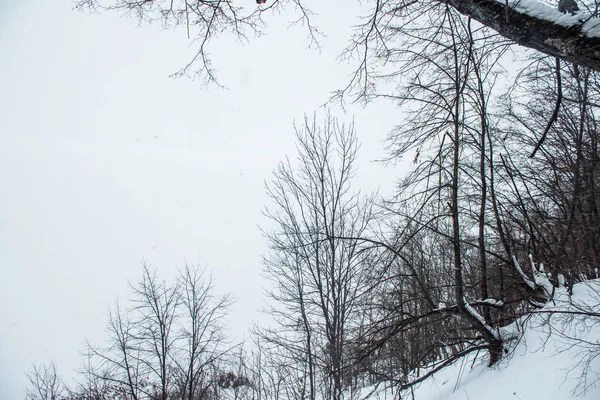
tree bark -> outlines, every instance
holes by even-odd
[[[504,37],[521,45],[564,60],[576,64],[600,71],[600,38],[588,36],[581,30],[581,26],[566,27],[553,22],[509,9],[508,16],[505,5],[495,0],[436,0],[451,6],[461,13],[468,16],[493,29]]]

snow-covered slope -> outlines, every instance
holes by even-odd
[[[567,289],[557,289],[554,302],[527,318],[523,318],[505,329],[504,335],[514,334],[515,339],[510,345],[511,354],[496,367],[487,368],[485,355],[479,359],[467,358],[447,368],[422,384],[411,393],[403,393],[401,398],[424,400],[557,400],[574,399],[600,400],[600,316],[589,316],[579,315],[584,311],[600,312],[600,280],[574,285],[572,296],[568,296]],[[566,311],[571,313],[556,313],[556,311]]]

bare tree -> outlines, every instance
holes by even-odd
[[[301,384],[306,386],[299,398],[316,399],[319,395],[338,400],[351,393],[349,345],[359,312],[361,297],[371,289],[365,282],[368,275],[368,251],[357,239],[365,234],[372,216],[371,204],[362,202],[358,195],[350,191],[358,145],[353,126],[345,127],[329,115],[320,128],[315,121],[305,119],[302,127],[296,130],[298,153],[297,167],[288,160],[278,166],[273,181],[266,187],[275,207],[267,209],[266,214],[276,225],[275,229],[266,233],[271,252],[265,259],[265,272],[274,285],[268,294],[272,301],[270,312],[276,319],[278,329],[264,333],[264,338],[297,365],[302,372]]]
[[[48,365],[38,365],[34,363],[31,370],[27,374],[30,385],[26,392],[26,398],[29,400],[62,400],[66,389],[60,376],[57,371],[56,365],[53,361]]]
[[[123,309],[118,302],[110,314],[108,330],[110,342],[107,347],[88,346],[90,360],[84,370],[84,382],[93,386],[95,391],[108,385],[108,392],[134,399],[165,400],[174,397],[185,399],[207,399],[212,397],[217,386],[218,377],[227,351],[223,320],[232,302],[230,295],[216,296],[211,279],[206,280],[201,269],[185,266],[176,283],[171,285],[159,278],[155,270],[143,264],[141,280],[130,287],[133,295],[130,307]]]
[[[89,350],[89,345],[87,352],[83,355],[85,359],[82,367],[78,370],[79,378],[74,389],[69,389],[68,400],[102,400],[114,398],[124,394],[119,389],[119,385],[115,384],[114,380],[110,375],[110,371],[106,369],[100,371],[97,366],[93,364],[93,355]]]
[[[362,238],[388,253],[387,262],[381,264],[380,275],[386,278],[378,289],[378,303],[370,324],[361,336],[363,361],[377,380],[387,380],[401,388],[408,388],[420,382],[468,353],[487,349],[491,366],[502,358],[504,343],[499,328],[516,315],[509,312],[517,308],[527,308],[530,300],[545,290],[539,286],[544,282],[535,269],[527,275],[520,266],[527,257],[526,247],[519,245],[519,231],[513,228],[514,221],[506,217],[508,204],[503,200],[512,194],[509,178],[496,151],[502,139],[494,115],[490,111],[495,80],[501,72],[499,61],[507,48],[507,43],[449,7],[432,7],[421,15],[422,22],[399,27],[387,26],[388,44],[393,43],[394,35],[403,42],[397,47],[388,46],[382,57],[395,65],[383,77],[399,84],[398,92],[375,95],[397,101],[406,110],[402,121],[390,136],[391,160],[409,155],[413,160],[413,169],[400,181],[398,194],[386,205],[390,214],[385,231],[376,239]]]
[[[299,382],[293,374],[290,374],[291,368],[281,360],[286,358],[281,356],[281,354],[275,351],[269,351],[268,342],[261,339],[260,335],[253,335],[252,350],[244,354],[243,358],[244,364],[243,371],[243,375],[247,377],[249,381],[249,387],[251,391],[249,397],[255,400],[279,400],[285,398],[295,398],[298,396],[286,396],[286,389],[294,386],[304,388],[303,382]]]
[[[92,360],[85,370],[85,374],[94,378],[110,382],[114,385],[117,393],[131,398],[135,400],[142,398],[145,386],[144,376],[142,372],[143,366],[135,334],[135,329],[128,311],[123,310],[118,301],[110,312],[108,324],[109,346],[100,348],[88,344],[87,352],[91,355]]]
[[[206,398],[206,394],[214,384],[217,366],[221,364],[225,355],[229,350],[225,345],[223,320],[233,301],[230,295],[219,297],[215,296],[212,279],[204,277],[204,272],[187,266],[181,272],[178,286],[181,293],[181,299],[180,303],[182,310],[179,323],[181,327],[179,333],[181,342],[174,362],[177,368],[179,379],[178,385],[181,399],[193,400],[199,398]]]
[[[151,390],[153,396],[160,400],[166,400],[169,395],[173,378],[172,360],[174,356],[177,338],[175,321],[179,317],[178,308],[181,302],[180,293],[178,285],[168,286],[166,282],[160,281],[155,271],[144,265],[142,278],[136,285],[132,285],[135,318],[134,323],[136,327],[135,339],[139,353],[139,360],[144,369],[144,373],[151,379],[155,377],[158,381]]]

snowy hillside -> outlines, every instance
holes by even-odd
[[[421,400],[552,400],[578,399],[593,400],[600,399],[600,322],[600,316],[588,316],[578,315],[583,311],[600,313],[600,280],[578,284],[573,287],[573,293],[570,297],[565,288],[556,291],[554,304],[549,304],[535,315],[522,319],[508,327],[506,333],[513,333],[515,340],[509,345],[511,353],[499,366],[492,368],[486,366],[486,356],[476,360],[467,357],[426,381],[412,392],[402,393],[402,398]],[[566,311],[572,314],[556,314],[555,311]],[[388,397],[385,392],[380,392],[377,397]]]

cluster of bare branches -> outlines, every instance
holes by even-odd
[[[546,66],[553,77],[552,60],[537,63],[539,75],[521,79],[511,94],[496,99],[511,111],[503,114],[501,106],[492,107],[495,77],[503,72],[497,64],[506,47],[502,39],[488,36],[450,8],[438,8],[428,17],[440,27],[420,51],[405,54],[413,68],[403,69],[400,95],[388,97],[410,107],[403,122],[389,136],[391,159],[412,155],[412,168],[399,183],[395,197],[382,202],[352,189],[359,146],[353,125],[343,125],[329,114],[321,125],[307,118],[296,130],[298,158],[281,163],[266,189],[273,203],[264,212],[275,226],[265,233],[270,249],[264,260],[265,272],[270,281],[268,313],[273,316],[272,326],[257,328],[250,351],[225,346],[222,322],[231,299],[212,295],[212,285],[198,270],[186,268],[173,286],[159,279],[154,270],[144,266],[141,280],[132,286],[132,305],[124,308],[117,302],[109,315],[109,345],[104,347],[88,346],[81,382],[73,391],[64,387],[53,366],[34,369],[30,375],[32,399],[100,399],[120,397],[136,399],[214,399],[219,398],[280,400],[355,399],[365,385],[383,384],[401,390],[410,388],[470,353],[487,354],[488,365],[495,365],[506,353],[506,339],[500,329],[518,317],[535,311],[553,297],[555,287],[596,276],[597,225],[582,223],[597,215],[596,173],[598,169],[594,118],[596,73],[573,67],[561,72],[563,101],[556,113],[551,103],[530,96],[531,102],[520,102],[519,92],[531,84],[556,90],[556,81],[538,82]],[[599,319],[596,309],[572,308],[567,312],[554,312],[547,325],[586,351],[584,389],[595,379],[594,363],[600,351],[595,341],[575,341],[562,326],[579,325],[591,330],[587,321]],[[556,114],[538,158],[530,159],[531,150],[549,124],[549,114]],[[575,128],[573,143],[560,136],[559,127]],[[565,168],[547,167],[550,162],[566,164]]]
[[[59,400],[63,398],[66,388],[58,371],[55,363],[53,361],[48,365],[43,365],[41,366],[34,363],[30,372],[27,373],[27,377],[30,385],[26,392],[26,399],[31,400]]]
[[[227,358],[230,348],[224,334],[224,318],[232,301],[230,296],[215,296],[212,280],[203,276],[203,270],[186,266],[174,284],[170,285],[159,278],[155,270],[143,264],[142,279],[131,286],[132,296],[131,305],[123,307],[118,301],[110,311],[108,327],[108,346],[99,347],[89,344],[85,352],[86,359],[80,372],[81,379],[74,389],[65,388],[57,373],[54,364],[41,368],[35,366],[29,377],[33,388],[30,392],[31,399],[104,399],[115,398],[164,400],[177,398],[191,400],[217,398],[219,390],[226,388],[220,379],[229,366]]]
[[[267,208],[266,215],[275,223],[276,229],[265,233],[272,252],[265,258],[265,270],[272,283],[269,312],[275,317],[276,327],[259,332],[261,339],[297,369],[303,392],[307,399],[326,398],[340,400],[354,389],[349,356],[353,337],[362,317],[361,301],[370,296],[372,274],[368,267],[373,263],[372,255],[360,241],[373,217],[372,200],[351,191],[351,181],[354,176],[358,145],[353,125],[345,126],[328,114],[322,126],[306,118],[302,126],[296,130],[298,157],[295,167],[290,160],[279,165],[267,190],[274,204],[273,208]]]
[[[514,203],[514,208],[526,224],[522,227],[528,235],[532,252],[554,275],[563,274],[569,284],[597,276],[595,270],[600,262],[600,154],[597,118],[600,90],[598,73],[587,68],[543,58],[534,61],[521,75],[509,96],[506,133],[508,146],[518,149],[530,149],[543,132],[546,136],[534,158],[525,157],[524,151],[515,151],[507,161],[507,168],[513,180],[513,191],[521,193],[520,204]],[[551,98],[561,99],[556,104],[547,101]]]
[[[112,10],[131,15],[141,22],[154,23],[159,23],[165,28],[171,28],[179,26],[185,26],[188,39],[193,40],[197,43],[197,51],[193,58],[180,70],[173,76],[187,76],[204,79],[207,83],[216,82],[216,77],[207,46],[214,39],[225,33],[232,34],[242,41],[247,40],[249,34],[259,34],[263,25],[260,16],[260,10],[245,16],[243,8],[234,4],[233,0],[203,1],[196,1],[180,0],[176,1],[158,0],[112,0],[108,1],[96,0],[75,0],[76,9],[107,10]]]
[[[399,34],[405,34],[403,27],[423,20],[422,16],[433,8],[448,7],[502,35],[507,40],[591,69],[600,70],[600,39],[592,32],[595,28],[594,19],[598,17],[598,0],[580,1],[574,26],[555,22],[562,15],[553,4],[549,4],[545,17],[527,9],[517,1],[507,1],[503,4],[495,0],[476,1],[468,0],[375,0],[363,23],[358,25],[356,32],[343,56],[359,60],[359,66],[347,89],[358,85],[367,92],[374,80],[370,77],[373,59],[387,53],[391,26]],[[268,11],[278,11],[289,5],[294,6],[298,15],[293,24],[302,24],[307,30],[310,44],[319,47],[319,37],[323,34],[313,21],[314,12],[307,5],[305,0],[272,0],[253,9],[248,9],[231,0],[74,0],[75,8],[97,11],[112,10],[133,16],[141,22],[158,23],[167,29],[184,25],[188,38],[197,43],[197,53],[175,76],[191,76],[216,83],[216,77],[208,49],[209,43],[223,34],[231,34],[244,43],[252,36],[261,34],[266,27],[264,13]],[[557,15],[550,16],[554,8]],[[426,29],[433,28],[425,24]]]
[[[341,213],[323,208],[321,204],[344,204],[331,200],[320,173],[345,166],[317,145],[317,151],[304,151],[307,138],[299,136],[300,163],[296,175],[289,165],[277,172],[271,196],[281,214],[269,213],[280,229],[267,235],[274,255],[266,264],[267,272],[275,278],[277,291],[271,294],[281,329],[269,337],[278,349],[304,365],[305,376],[313,377],[322,357],[321,348],[329,349],[329,337],[321,345],[314,339],[327,324],[326,307],[314,308],[322,320],[316,330],[306,319],[311,304],[317,306],[332,293],[317,278],[313,265],[328,264],[327,241],[340,248],[357,246],[363,256],[358,267],[347,274],[363,278],[352,307],[362,316],[354,321],[353,335],[346,336],[345,370],[362,383],[386,382],[401,389],[412,387],[470,352],[488,352],[488,365],[495,365],[507,351],[499,329],[550,300],[560,279],[570,283],[593,277],[598,263],[598,149],[595,118],[597,72],[548,59],[533,64],[519,76],[517,87],[503,97],[495,82],[506,74],[501,62],[512,43],[445,4],[416,2],[395,8],[396,2],[378,2],[373,15],[360,27],[349,56],[362,55],[361,64],[348,88],[362,98],[385,98],[398,103],[404,111],[403,119],[389,137],[390,161],[411,156],[414,166],[399,183],[397,195],[383,204],[382,211],[357,232],[344,232],[343,226],[318,225],[320,218],[332,221]],[[327,142],[328,122],[321,131],[305,123],[311,144]],[[395,82],[397,90],[387,93],[377,92],[377,82]],[[296,330],[297,335],[283,334],[285,327]],[[326,282],[333,283],[337,278],[327,275]],[[342,394],[352,396],[352,385]],[[409,19],[403,13],[420,15]],[[361,207],[372,211],[372,204]]]
[[[196,1],[182,0],[73,0],[76,10],[113,11],[133,17],[141,23],[160,24],[165,30],[184,26],[188,41],[191,40],[197,49],[195,54],[180,70],[173,74],[174,77],[188,77],[202,80],[206,83],[218,83],[216,72],[213,66],[209,46],[211,42],[223,35],[232,35],[240,42],[247,43],[252,37],[262,35],[266,26],[264,16],[266,12],[279,11],[287,5],[294,5],[298,16],[292,23],[303,25],[307,30],[311,45],[318,45],[318,39],[322,34],[312,21],[313,13],[301,0],[274,0],[263,6],[253,8],[245,7],[233,0],[200,0]],[[245,5],[252,6],[253,1]]]
[[[600,161],[596,115],[600,102],[600,47],[597,37],[526,14],[511,2],[460,0],[437,1],[375,0],[369,16],[360,24],[344,56],[360,60],[355,73],[340,96],[350,93],[363,100],[383,98],[400,104],[402,119],[388,138],[390,162],[410,156],[413,165],[398,184],[395,197],[377,202],[374,197],[362,197],[352,186],[359,145],[354,128],[328,115],[322,125],[308,118],[296,130],[298,160],[281,163],[267,187],[272,203],[265,213],[275,227],[265,233],[270,249],[263,262],[270,282],[268,312],[274,317],[273,326],[256,329],[254,349],[229,357],[221,325],[230,299],[213,297],[212,288],[197,271],[187,268],[173,286],[161,280],[146,266],[141,281],[132,286],[132,307],[114,306],[109,319],[110,344],[106,347],[88,346],[84,380],[74,393],[63,387],[54,367],[33,367],[30,398],[108,398],[118,396],[134,399],[217,399],[225,392],[236,399],[303,400],[356,398],[362,385],[384,383],[399,389],[411,388],[469,353],[487,354],[488,366],[496,365],[507,352],[500,328],[551,300],[556,286],[595,277],[600,259]],[[264,29],[262,13],[293,2],[315,41],[318,31],[310,21],[311,13],[301,0],[277,0],[248,13],[230,0],[203,1],[115,0],[103,5],[99,0],[78,0],[77,6],[123,10],[145,21],[159,21],[167,27],[184,24],[190,37],[200,42],[197,56],[180,72],[186,75],[195,64],[200,75],[215,81],[206,46],[210,40],[227,31],[243,39]],[[538,57],[522,70],[510,92],[503,93],[496,83],[506,75],[502,61],[515,41],[553,56]],[[576,316],[598,317],[596,310],[582,309],[567,315]],[[586,19],[596,17],[597,8],[590,3]],[[589,342],[595,356],[599,353],[597,343]]]

